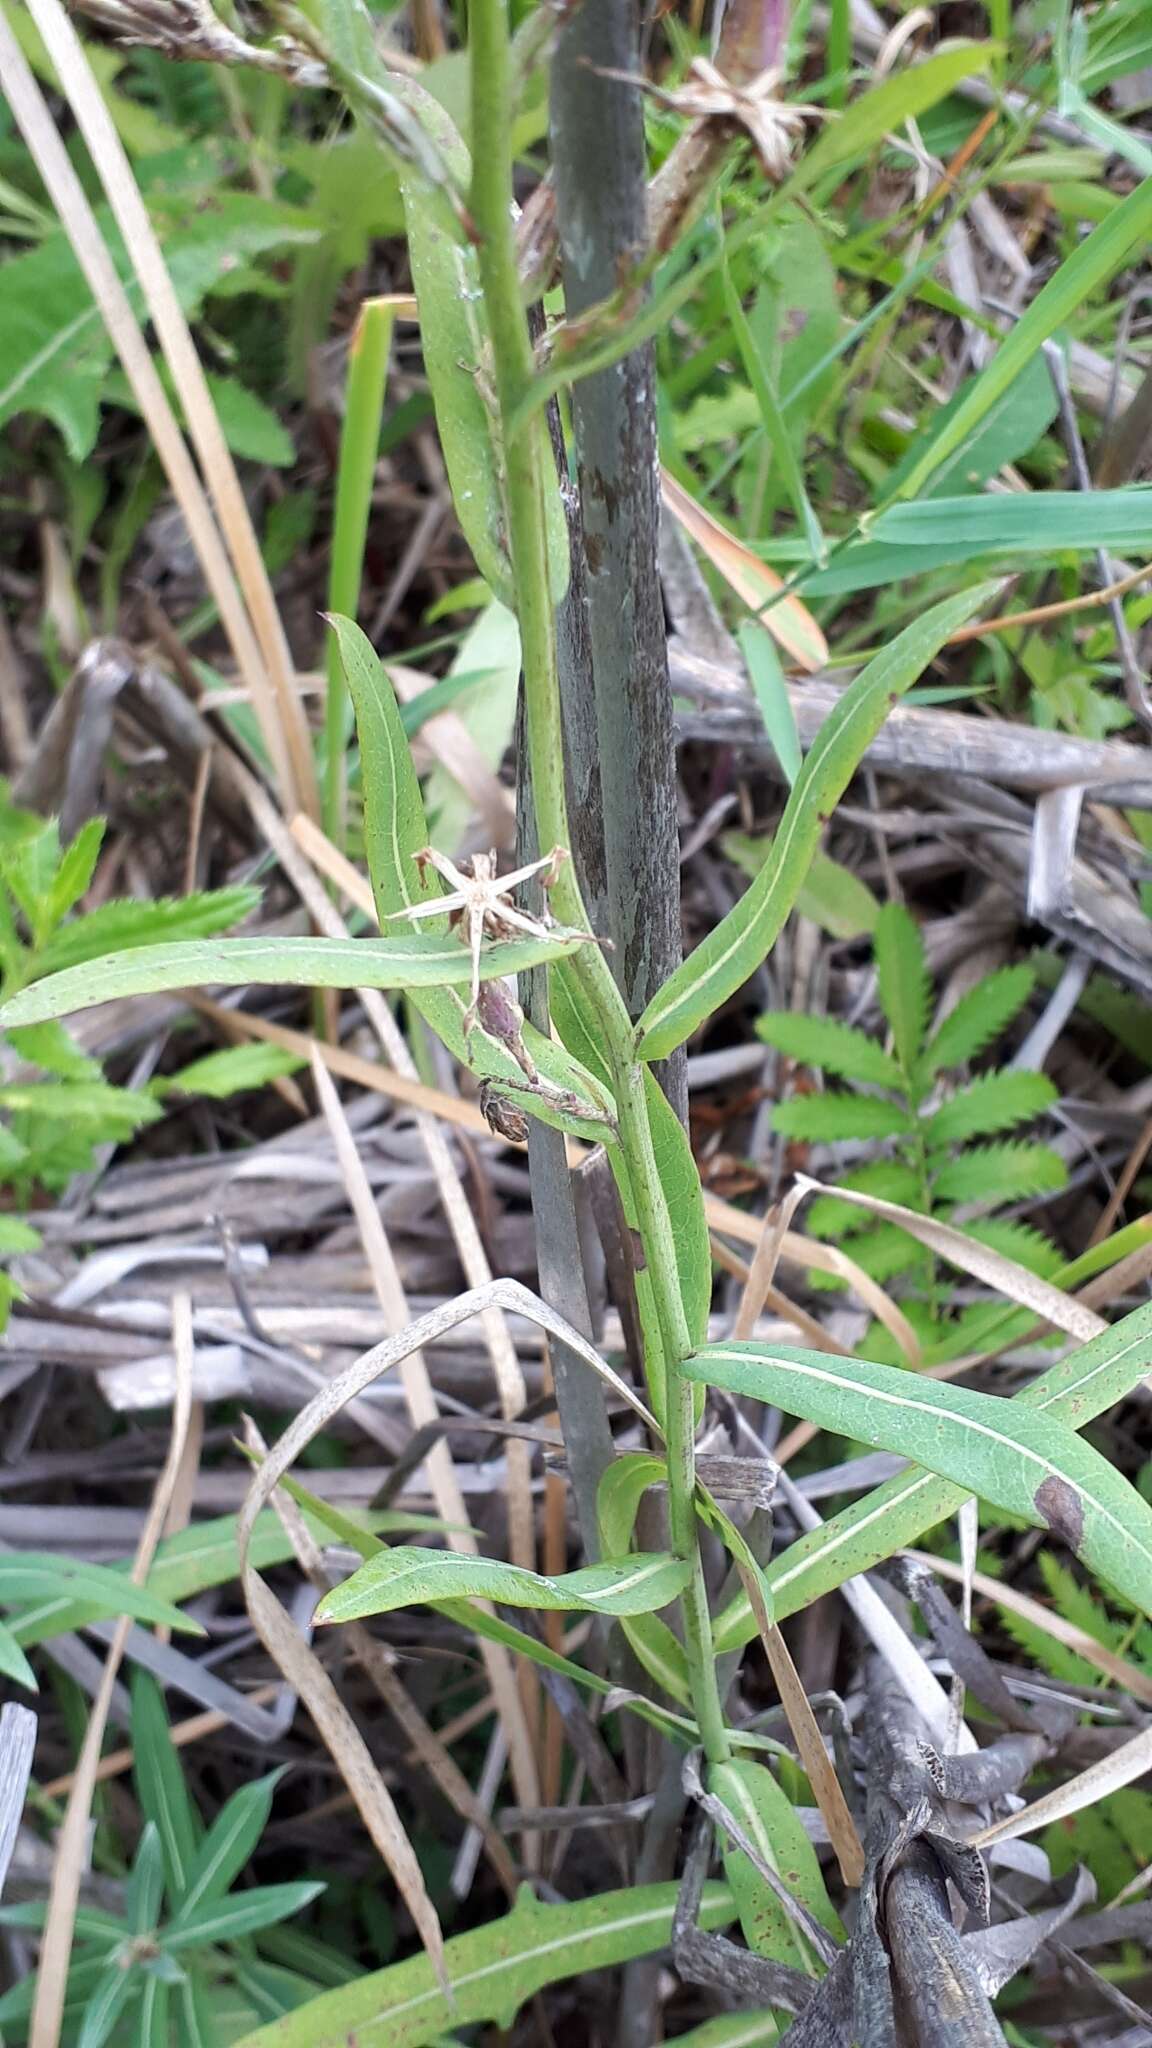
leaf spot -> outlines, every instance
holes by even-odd
[[[1048,1527],[1075,1552],[1079,1549],[1083,1534],[1083,1504],[1080,1494],[1064,1479],[1053,1472],[1042,1482],[1034,1496],[1035,1507]]]

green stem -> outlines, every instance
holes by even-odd
[[[344,420],[341,435],[327,609],[356,619],[395,309],[384,299],[365,301],[350,347]],[[346,787],[345,764],[350,725],[347,685],[335,635],[328,636],[322,812],[326,834],[342,851],[346,844]]]
[[[479,261],[492,346],[495,393],[505,458],[509,546],[517,590],[528,741],[540,850],[569,844],[554,611],[549,580],[544,511],[548,448],[540,412],[526,416],[518,430],[508,431],[533,384],[533,353],[520,291],[513,230],[512,164],[509,145],[513,119],[506,0],[472,0],[470,11],[472,83],[472,215],[479,238]],[[680,1292],[671,1223],[652,1148],[641,1065],[636,1060],[633,1027],[609,968],[597,948],[588,945],[573,956],[577,974],[599,1024],[616,1094],[619,1134],[635,1196],[638,1225],[658,1313],[666,1373],[670,1533],[674,1550],[693,1567],[682,1605],[685,1643],[697,1720],[708,1758],[721,1761],[730,1753],[717,1686],[695,1511],[693,1387],[678,1369],[691,1348]],[[558,916],[568,924],[588,926],[573,865],[566,863],[551,894]]]

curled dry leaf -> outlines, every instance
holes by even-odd
[[[818,623],[795,595],[780,596],[784,580],[693,499],[668,471],[661,469],[663,503],[796,665],[811,674],[826,665],[829,650]]]

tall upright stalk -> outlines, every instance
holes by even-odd
[[[512,118],[508,28],[505,0],[471,0],[473,174],[470,207],[479,238],[479,260],[493,354],[493,380],[505,462],[509,546],[515,580],[523,662],[526,727],[541,850],[569,844],[554,610],[549,581],[545,513],[546,464],[551,460],[543,417],[536,412],[514,436],[507,429],[533,379],[533,353],[519,285],[513,229]],[[694,1503],[694,1415],[692,1385],[678,1369],[691,1348],[680,1290],[671,1223],[655,1160],[645,1100],[643,1070],[635,1057],[633,1031],[626,1007],[602,955],[590,944],[572,956],[584,998],[596,1015],[616,1094],[619,1134],[635,1195],[637,1221],[657,1309],[667,1377],[666,1417],[670,1529],[673,1548],[693,1569],[682,1603],[685,1646],[697,1719],[706,1753],[714,1761],[728,1755],[728,1744],[717,1686]],[[563,921],[589,928],[573,866],[566,863],[553,890],[554,906]]]

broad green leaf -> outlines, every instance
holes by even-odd
[[[969,437],[1044,343],[1121,267],[1132,251],[1146,245],[1152,230],[1152,180],[1141,182],[1101,224],[1078,246],[1040,290],[978,378],[965,404],[958,408],[948,427],[903,481],[901,497],[918,498],[928,480]]]
[[[722,1802],[766,1863],[827,1931],[842,1941],[843,1930],[829,1900],[814,1850],[791,1802],[766,1767],[749,1759],[737,1759],[709,1768],[708,1789]],[[754,1952],[814,1975],[819,1970],[809,1942],[742,1850],[729,1840],[723,1841],[724,1872],[735,1898],[745,1941]]]
[[[160,1845],[168,1900],[173,1910],[183,1896],[203,1829],[188,1789],[185,1771],[172,1741],[163,1695],[157,1681],[141,1667],[134,1666],[131,1678],[133,1770],[137,1799],[149,1823],[155,1826]]]
[[[601,1549],[607,1556],[622,1556],[628,1551],[643,1493],[653,1485],[666,1485],[667,1469],[663,1460],[649,1453],[627,1453],[614,1459],[601,1477],[597,1505]],[[621,1620],[621,1625],[643,1668],[669,1696],[687,1707],[691,1702],[690,1682],[684,1648],[669,1626],[654,1613]]]
[[[945,1202],[1010,1202],[1061,1189],[1067,1184],[1067,1170],[1060,1156],[1049,1146],[1025,1142],[1008,1143],[968,1148],[946,1164],[932,1178],[935,1197]]]
[[[993,42],[960,42],[943,48],[920,65],[908,66],[861,96],[839,118],[829,121],[812,147],[806,151],[789,182],[789,191],[806,190],[830,171],[865,154],[910,119],[914,119],[948,96],[966,79],[987,69],[1001,49]]]
[[[22,1218],[11,1214],[0,1214],[0,1256],[12,1256],[39,1249],[43,1241],[41,1235]]]
[[[877,980],[881,1006],[892,1032],[897,1056],[906,1075],[913,1072],[927,1028],[931,988],[920,928],[903,904],[893,902],[883,908],[877,921],[874,940]]]
[[[204,1634],[204,1628],[150,1588],[136,1585],[125,1575],[106,1567],[47,1553],[23,1551],[0,1555],[0,1603],[9,1605],[39,1600],[47,1593],[78,1603],[82,1602],[97,1616],[129,1615],[138,1620],[148,1621],[199,1635]]]
[[[646,1614],[668,1605],[684,1588],[689,1567],[667,1553],[636,1553],[551,1578],[516,1566],[459,1552],[436,1552],[412,1546],[398,1546],[380,1553],[322,1599],[316,1611],[316,1622],[342,1622],[410,1605],[478,1598],[520,1607],[557,1611],[577,1610],[608,1614]]]
[[[772,858],[738,903],[667,981],[648,1006],[638,1026],[639,1052],[644,1059],[665,1058],[748,979],[773,946],[807,875],[826,822],[893,703],[910,688],[950,635],[992,598],[992,586],[980,586],[936,606],[908,628],[866,666],[822,725],[805,759],[774,840]]]
[[[456,937],[427,935],[370,940],[322,938],[245,938],[193,941],[133,950],[45,978],[0,1005],[0,1028],[79,1011],[124,996],[204,985],[255,985],[398,989],[467,985],[472,973],[471,955]],[[557,933],[555,937],[484,945],[479,970],[483,979],[512,975],[573,950],[582,937]]]
[[[1003,1071],[981,1076],[945,1101],[926,1122],[925,1137],[931,1147],[963,1142],[971,1137],[995,1134],[1040,1115],[1058,1099],[1058,1091],[1047,1076],[1034,1071]]]
[[[238,1939],[300,1912],[326,1888],[322,1881],[303,1881],[248,1888],[223,1898],[207,1897],[188,1909],[182,1908],[161,1933],[164,1952],[178,1954],[192,1948]]]
[[[381,927],[398,911],[442,894],[440,883],[429,866],[418,870],[413,856],[429,843],[427,820],[400,713],[390,682],[367,638],[352,621],[334,616],[329,622],[336,636],[356,714],[362,768],[365,850]],[[450,990],[430,989],[414,993],[413,1004],[449,1050],[483,1076],[522,1083],[524,1077],[504,1048],[477,1031],[465,1047],[462,1028],[463,1004]],[[585,1072],[555,1043],[525,1024],[524,1040],[539,1071],[555,1086],[591,1103]],[[547,1121],[598,1142],[604,1127],[533,1102],[533,1111]]]
[[[157,1093],[199,1094],[222,1100],[242,1091],[261,1088],[275,1078],[296,1072],[304,1063],[301,1056],[274,1045],[243,1044],[224,1048],[205,1056],[153,1085]]]
[[[258,1844],[269,1819],[275,1790],[287,1766],[283,1766],[263,1778],[242,1787],[229,1798],[206,1833],[188,1869],[181,1894],[179,1912],[182,1925],[204,1903],[222,1899],[242,1872]]]
[[[1152,1612],[1152,1509],[1113,1467],[1063,1422],[1037,1408],[922,1378],[893,1367],[784,1347],[732,1342],[706,1348],[684,1364],[688,1376],[779,1407],[838,1434],[904,1456],[1065,1542],[1074,1554],[1144,1612]]]
[[[109,902],[58,929],[38,953],[35,964],[38,975],[54,973],[109,954],[165,941],[186,940],[211,936],[243,921],[259,905],[260,891],[246,886],[236,886],[216,891],[197,893],[181,899],[130,900]]]
[[[932,498],[959,491],[978,491],[1000,468],[1029,454],[1058,411],[1058,396],[1045,362],[1034,358],[1004,393],[967,440],[934,475],[928,495]],[[917,435],[888,481],[887,489],[898,493],[903,478],[948,428],[952,415],[965,403],[977,378],[968,378],[944,405],[931,413],[928,426]],[[1042,498],[1032,497],[1032,504],[1047,503],[1048,493]]]
[[[762,1015],[755,1024],[758,1036],[802,1065],[835,1073],[842,1078],[858,1080],[889,1088],[900,1087],[901,1071],[876,1039],[838,1020],[792,1012],[773,1012]]]
[[[421,1955],[326,1993],[243,2039],[237,2048],[347,2048],[350,2038],[361,2048],[422,2048],[460,2030],[489,2020],[508,2031],[522,2005],[545,1987],[577,1974],[609,1968],[668,1946],[678,1887],[669,1883],[634,1887],[567,1904],[541,1905],[524,1886],[510,1915],[446,1941],[444,1962],[454,1998],[451,2006],[438,1986],[429,1960]],[[698,1916],[701,1929],[711,1932],[730,1923],[735,1911],[728,1886],[707,1884]]]
[[[1003,968],[984,978],[961,998],[936,1031],[925,1052],[925,1067],[933,1074],[945,1071],[976,1057],[999,1036],[1027,1001],[1036,979],[1032,969],[1024,965]]]
[[[902,1106],[882,1098],[827,1091],[821,1095],[798,1095],[776,1106],[772,1114],[773,1129],[785,1136],[815,1142],[837,1142],[865,1138],[879,1138],[910,1133],[914,1127],[914,1120]]]

